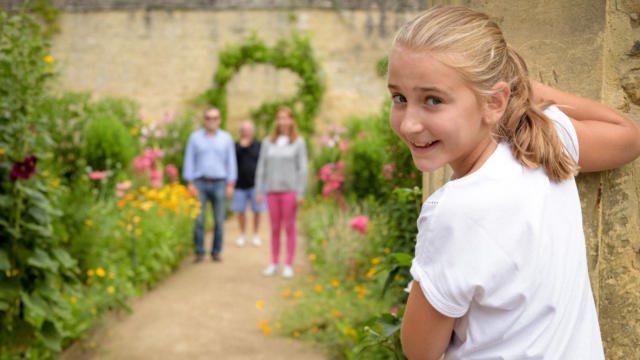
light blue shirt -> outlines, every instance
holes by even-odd
[[[224,179],[229,183],[235,183],[237,179],[237,166],[234,141],[229,133],[221,129],[217,129],[213,136],[208,136],[205,129],[201,128],[191,134],[186,145],[182,174],[184,181],[191,182],[201,177],[205,177],[215,179]]]

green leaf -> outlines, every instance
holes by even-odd
[[[0,250],[0,270],[5,271],[11,269],[11,266],[9,258],[5,250],[1,249]]]
[[[46,317],[49,312],[50,308],[44,299],[36,292],[35,292],[30,295],[22,291],[21,296],[22,301],[30,312],[37,316]]]
[[[0,300],[0,311],[7,311],[9,309],[9,305],[6,301]]]
[[[40,249],[36,249],[33,256],[30,257],[27,261],[28,264],[42,269],[50,270],[54,272],[57,272],[59,266],[58,263],[52,260],[47,253]]]
[[[76,260],[71,257],[68,252],[63,249],[59,248],[53,249],[53,253],[56,259],[66,268],[71,268],[75,266],[76,264]]]
[[[410,267],[413,259],[413,256],[409,254],[403,253],[395,253],[391,255],[391,256],[395,259],[399,266]]]
[[[62,337],[60,333],[54,323],[48,320],[43,323],[40,334],[44,344],[50,349],[57,352],[61,352],[61,345]]]

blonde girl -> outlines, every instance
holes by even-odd
[[[618,167],[640,156],[640,128],[622,115],[598,103],[553,89],[529,79],[525,62],[505,40],[498,26],[485,15],[460,7],[434,7],[404,25],[395,36],[389,59],[388,87],[393,100],[390,118],[391,127],[410,149],[415,164],[421,171],[433,171],[448,163],[453,170],[452,179],[426,200],[418,220],[419,233],[411,272],[414,279],[402,325],[402,347],[410,359],[438,359],[444,353],[446,359],[604,359],[597,316],[588,275],[580,202],[574,177],[578,171],[598,171]]]
[[[306,181],[307,167],[307,160],[306,145],[303,137],[299,135],[290,107],[282,107],[277,111],[275,130],[271,136],[264,139],[262,143],[257,167],[255,184],[257,191],[256,199],[258,203],[262,202],[262,188],[265,192],[271,225],[271,247],[272,251],[271,264],[262,272],[266,276],[274,276],[279,268],[280,242],[280,236],[281,228],[284,227],[286,234],[286,257],[282,271],[282,277],[287,278],[294,277],[293,263],[297,241],[296,224],[296,219],[298,204],[303,201]]]

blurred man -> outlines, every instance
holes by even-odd
[[[188,182],[188,190],[194,197],[198,197],[201,203],[201,212],[197,218],[194,233],[194,239],[196,250],[196,262],[202,261],[205,255],[204,242],[204,222],[207,201],[211,201],[215,224],[211,256],[214,261],[221,261],[220,253],[222,249],[226,206],[226,198],[232,196],[237,176],[237,167],[234,143],[230,134],[219,128],[221,121],[220,111],[215,106],[204,110],[204,128],[197,130],[190,135],[186,146],[183,167],[183,179]]]

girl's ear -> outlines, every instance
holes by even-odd
[[[508,104],[511,92],[510,91],[510,87],[505,81],[499,81],[492,88],[492,94],[486,98],[485,107],[485,115],[483,119],[487,124],[493,126],[502,118]]]

